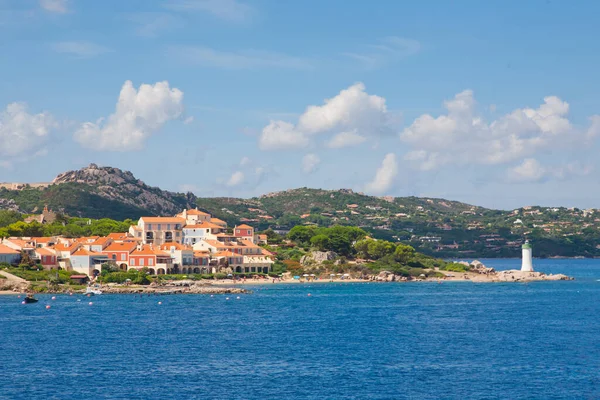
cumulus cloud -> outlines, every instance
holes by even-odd
[[[263,150],[272,150],[293,149],[304,148],[308,146],[309,142],[308,138],[301,132],[297,130],[293,124],[282,121],[272,121],[263,129],[259,139],[259,148]]]
[[[52,130],[57,128],[58,124],[50,113],[46,112],[35,114],[29,114],[26,103],[10,103],[4,110],[0,111],[0,157],[4,158],[4,163],[10,163],[13,158],[36,154],[40,155],[44,153],[43,145],[44,146]]]
[[[302,160],[302,167],[304,172],[308,174],[309,174],[314,172],[321,161],[319,157],[316,154],[310,153],[304,156]]]
[[[244,156],[240,161],[240,166],[246,166],[251,164],[251,159],[248,157]]]
[[[230,187],[238,186],[239,185],[243,182],[245,177],[243,172],[241,171],[235,171],[230,177],[227,182],[226,185]]]
[[[448,164],[482,164],[493,165],[509,163],[529,157],[543,149],[559,146],[573,140],[574,135],[580,135],[567,118],[569,105],[556,96],[544,97],[544,103],[537,108],[526,108],[518,109],[489,123],[485,121],[477,111],[477,105],[471,90],[465,90],[443,104],[448,113],[435,117],[425,114],[415,119],[412,124],[401,133],[400,139],[414,148],[404,158],[413,163],[421,170],[433,170]]]
[[[142,84],[137,91],[131,81],[126,81],[122,87],[116,107],[116,111],[106,119],[102,118],[96,122],[86,122],[74,133],[75,140],[85,147],[98,150],[121,151],[139,150],[143,147],[144,143],[151,135],[159,130],[168,121],[180,118],[183,112],[183,92],[176,88],[171,89],[167,81],[150,84]]]
[[[386,101],[383,97],[368,94],[363,83],[357,83],[342,91],[334,97],[325,100],[323,105],[310,105],[299,118],[297,125],[280,120],[272,121],[263,131],[258,144],[280,137],[293,138],[304,143],[304,148],[309,142],[309,138],[321,134],[331,134],[338,135],[329,142],[330,147],[343,147],[347,145],[355,145],[362,138],[384,135],[392,133],[395,120],[394,115],[387,110]],[[297,144],[293,141],[286,141],[273,148],[298,148]],[[261,149],[269,149],[268,146],[262,145]]]
[[[73,55],[82,58],[91,58],[111,51],[109,48],[96,44],[90,42],[82,41],[66,41],[62,42],[59,42],[52,44],[52,49],[59,53],[63,53]]]
[[[373,181],[367,184],[366,189],[367,192],[375,194],[383,194],[393,186],[394,180],[398,173],[398,165],[395,154],[389,152],[384,158],[381,165],[377,170]]]
[[[54,13],[63,14],[69,12],[68,3],[70,2],[67,0],[40,0],[39,3],[42,8],[46,11]]]
[[[355,146],[364,142],[368,139],[358,134],[354,131],[349,131],[347,132],[342,132],[334,136],[326,145],[330,148],[337,148],[350,147]]]

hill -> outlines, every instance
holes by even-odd
[[[539,257],[573,256],[600,257],[600,212],[595,209],[583,210],[572,208],[525,207],[509,211],[495,210],[443,199],[410,197],[373,197],[347,189],[333,190],[301,188],[272,193],[250,199],[232,198],[198,198],[192,194],[175,193],[148,186],[128,171],[91,164],[85,168],[60,174],[51,183],[32,186],[24,184],[0,184],[0,208],[25,213],[37,213],[46,205],[55,210],[76,217],[124,219],[136,219],[144,215],[173,215],[185,208],[197,207],[227,221],[231,225],[247,223],[261,230],[272,228],[278,232],[285,232],[297,225],[316,225],[321,226],[344,225],[361,227],[377,238],[409,243],[420,251],[440,257],[472,258],[481,257],[519,257],[521,245],[526,238],[535,242],[535,255]]]
[[[11,190],[4,187],[0,189],[0,208],[16,210],[25,213],[34,213],[40,211],[46,204],[51,209],[75,216],[94,218],[109,218],[121,220],[128,218],[136,219],[144,215],[172,215],[186,208],[195,207],[196,197],[190,193],[186,194],[169,192],[155,187],[151,187],[134,177],[131,172],[109,167],[100,167],[91,163],[88,167],[75,171],[70,171],[60,174],[50,183],[46,185],[35,187],[24,186],[16,190]]]

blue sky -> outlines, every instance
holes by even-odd
[[[598,207],[597,153],[600,130],[600,80],[596,79],[600,47],[596,19],[600,6],[597,2],[518,1],[400,2],[396,1],[154,0],[0,0],[0,44],[2,51],[0,90],[0,182],[46,182],[61,172],[95,163],[129,170],[149,184],[176,191],[190,190],[201,196],[253,196],[294,187],[348,188],[376,195],[443,197],[503,209],[533,204]]]

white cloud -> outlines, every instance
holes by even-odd
[[[349,131],[347,132],[342,132],[336,135],[328,142],[327,146],[331,148],[337,148],[350,147],[355,146],[362,143],[366,141],[367,139],[353,131]]]
[[[259,148],[263,150],[272,150],[293,149],[306,148],[309,144],[309,140],[303,133],[296,130],[293,124],[282,121],[272,121],[263,129],[259,139]]]
[[[552,178],[561,180],[568,179],[574,176],[586,176],[593,172],[593,168],[589,165],[583,165],[578,162],[574,162],[559,166],[552,166],[546,167],[541,165],[536,159],[530,158],[526,158],[522,163],[508,170],[508,181],[515,183],[534,183],[543,181]]]
[[[177,11],[188,12],[192,11],[207,12],[219,18],[235,22],[242,22],[251,19],[255,13],[255,11],[251,6],[236,0],[170,0],[164,5],[168,8]]]
[[[392,187],[394,180],[398,173],[398,164],[394,153],[388,153],[384,158],[381,165],[377,170],[373,181],[367,184],[366,191],[375,194],[383,194]]]
[[[421,49],[421,45],[419,41],[412,39],[391,36],[379,40],[377,44],[368,46],[364,51],[358,52],[346,52],[341,54],[358,61],[368,68],[377,68],[389,63],[418,53]]]
[[[23,103],[12,103],[7,105],[5,110],[0,111],[0,157],[2,157],[4,162],[9,163],[13,158],[15,159],[35,153],[41,155],[44,151],[43,147],[45,144],[51,131],[57,128],[58,124],[50,113],[46,112],[35,114],[30,114],[27,110],[27,105]]]
[[[246,166],[250,164],[251,163],[251,159],[248,157],[244,156],[240,161],[240,166]]]
[[[309,174],[314,172],[321,161],[319,157],[315,154],[311,153],[305,155],[302,160],[302,164],[303,170],[305,173]]]
[[[230,177],[226,184],[228,186],[232,187],[240,185],[244,180],[244,173],[241,171],[235,171]]]
[[[310,60],[285,54],[261,50],[250,49],[235,51],[222,51],[203,46],[170,46],[169,51],[173,56],[178,58],[187,64],[203,67],[214,67],[235,70],[265,68],[273,68],[296,69],[304,70],[314,68]]]
[[[158,82],[153,85],[149,84],[142,84],[137,91],[131,81],[126,81],[122,87],[116,107],[116,111],[106,119],[100,119],[96,123],[88,122],[82,124],[75,134],[75,139],[85,147],[100,150],[122,151],[137,150],[141,149],[147,138],[160,129],[166,122],[179,118],[183,112],[183,92],[176,88],[170,89],[168,81]]]
[[[40,0],[39,3],[42,8],[47,11],[60,14],[64,14],[69,12],[68,3],[70,2],[67,0]]]
[[[70,54],[82,58],[91,58],[111,51],[109,48],[96,44],[90,42],[82,41],[67,41],[54,43],[51,46],[54,51],[61,53]]]
[[[509,172],[509,179],[514,182],[535,182],[539,181],[543,179],[547,172],[546,168],[542,167],[538,161],[531,158],[527,158],[519,165],[510,169]]]
[[[570,106],[556,96],[544,97],[544,103],[535,109],[529,108],[518,109],[487,124],[477,111],[472,90],[465,90],[444,103],[447,113],[436,118],[426,113],[415,119],[413,123],[400,134],[401,139],[414,148],[404,157],[423,170],[432,170],[448,164],[485,164],[489,165],[502,164],[524,159],[543,149],[560,146],[573,140],[574,136],[579,134],[566,117]]]
[[[192,116],[188,116],[190,117],[185,118],[183,121],[184,124],[188,125],[194,122],[194,117]]]
[[[273,134],[275,128],[280,132],[279,136],[299,138],[304,142],[305,146],[297,146],[297,143],[289,143],[289,148],[304,147],[308,144],[309,137],[319,134],[338,134],[328,144],[333,147],[340,147],[358,144],[361,138],[375,137],[392,133],[395,122],[395,116],[387,110],[385,98],[366,93],[364,84],[357,83],[342,91],[333,98],[325,99],[324,104],[319,106],[310,105],[300,117],[296,126],[291,123],[282,121],[273,121],[264,129],[259,143],[262,143],[264,138],[267,133]],[[262,149],[272,149],[266,146],[261,146]]]

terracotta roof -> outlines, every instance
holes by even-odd
[[[32,237],[31,240],[38,244],[45,243],[49,243],[49,242],[54,240],[54,238],[52,237]]]
[[[194,257],[208,257],[209,253],[210,252],[204,251],[194,251]]]
[[[33,248],[34,246],[33,244],[27,241],[19,239],[15,239],[11,238],[9,239],[5,239],[5,241],[9,241],[11,243],[16,245],[22,249],[25,248]]]
[[[165,251],[170,251],[173,246],[176,250],[190,250],[192,246],[188,246],[175,242],[171,242],[169,243],[165,243],[159,246],[158,245],[158,249]]]
[[[225,224],[226,226],[227,222],[218,218],[214,217],[212,217],[210,221],[212,223],[221,224]]]
[[[161,256],[166,257],[170,257],[170,255],[169,254],[162,251],[149,245],[143,245],[141,249],[137,249],[137,247],[131,254],[132,256],[147,255]]]
[[[0,244],[0,254],[19,254],[20,252],[16,250],[2,244]]]
[[[190,209],[186,211],[188,215],[211,215],[209,214],[196,209]]]
[[[73,256],[100,256],[104,255],[104,254],[87,250],[83,248],[80,248],[71,255]]]
[[[236,226],[236,229],[254,229],[254,228],[248,225],[244,224],[243,224],[239,226]]]
[[[76,242],[72,243],[66,242],[68,243],[61,243],[57,244],[54,246],[55,250],[60,251],[67,251],[72,252],[82,245],[81,244]]]
[[[37,248],[35,251],[36,254],[46,256],[53,256],[57,255],[52,251],[46,248]]]
[[[201,224],[191,225],[186,225],[182,228],[185,229],[204,229],[208,228],[215,229],[222,229],[222,227],[218,225],[208,222],[202,222]]]
[[[111,238],[107,237],[101,237],[97,239],[91,244],[96,245],[103,245],[112,240]]]
[[[130,253],[137,247],[137,243],[133,242],[113,242],[102,251],[105,252],[126,252]]]
[[[185,219],[178,217],[141,217],[140,220],[142,220],[146,223],[174,223],[185,224]]]
[[[110,238],[114,240],[119,240],[128,238],[128,234],[126,233],[110,233],[108,236],[108,238]],[[136,227],[137,229],[137,226]]]
[[[237,254],[230,251],[220,251],[215,254],[215,256],[220,257],[243,257],[243,255]]]

